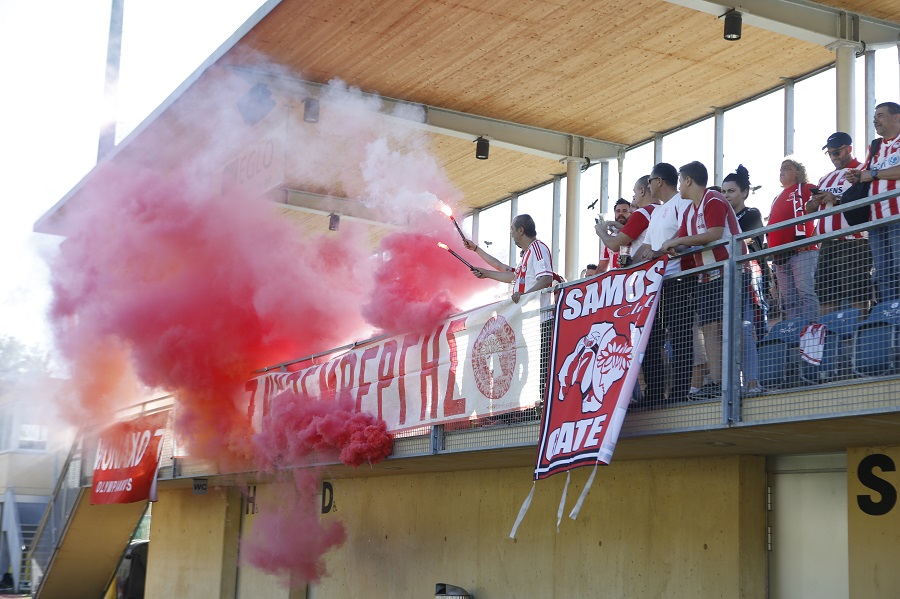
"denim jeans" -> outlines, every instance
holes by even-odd
[[[869,230],[869,246],[875,271],[875,281],[878,293],[878,302],[900,299],[900,222],[884,227],[877,227]]]
[[[815,276],[818,259],[818,250],[809,250],[794,253],[786,262],[776,265],[776,277],[778,288],[781,297],[786,320],[802,319],[805,323],[817,320],[819,313],[819,303],[815,288]]]
[[[742,352],[741,367],[744,387],[751,381],[758,381],[759,375],[759,367],[757,345],[754,320],[755,318],[755,312],[750,292],[746,284],[742,286],[743,292],[742,339]]]

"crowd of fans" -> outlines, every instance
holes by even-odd
[[[888,101],[875,107],[874,128],[878,136],[867,149],[865,163],[855,159],[852,138],[842,131],[829,135],[823,148],[835,168],[811,185],[804,165],[787,157],[780,165],[781,192],[773,201],[767,218],[746,203],[752,190],[749,173],[742,165],[724,178],[722,187],[709,186],[708,168],[696,160],[678,168],[662,162],[636,181],[631,202],[621,198],[615,203],[613,220],[596,220],[595,230],[602,243],[598,262],[587,265],[582,275],[591,276],[669,254],[666,276],[642,366],[642,404],[653,405],[721,397],[724,284],[721,262],[730,258],[732,244],[740,254],[768,250],[763,258],[741,262],[741,295],[736,299],[742,315],[741,372],[743,393],[760,393],[757,346],[776,319],[812,323],[825,314],[851,306],[866,311],[875,303],[900,299],[900,222],[878,227],[876,221],[900,214],[900,198],[894,197],[867,206],[830,213],[803,223],[782,224],[797,218],[900,188],[900,104]],[[554,272],[549,248],[537,238],[535,222],[529,215],[515,216],[509,233],[522,254],[516,267],[500,262],[468,239],[464,243],[495,270],[472,267],[474,276],[512,283],[515,303],[524,294],[546,289],[562,279]],[[826,240],[816,239],[817,235],[833,234],[870,220],[875,223]],[[542,350],[549,350],[549,319],[542,323]],[[758,232],[738,244],[720,243],[740,233]],[[702,271],[685,275],[680,273],[697,267]]]
[[[878,226],[818,242],[816,235],[837,232],[868,220],[874,221],[900,214],[900,200],[896,197],[874,203],[868,208],[838,212],[799,224],[778,226],[789,220],[839,205],[847,193],[846,203],[900,188],[900,104],[888,102],[877,105],[873,120],[878,137],[866,151],[864,163],[855,158],[851,136],[841,131],[830,135],[823,148],[835,168],[812,186],[803,163],[785,158],[780,167],[781,193],[774,199],[765,222],[760,211],[745,204],[752,189],[748,170],[741,165],[724,179],[722,187],[708,186],[708,171],[702,163],[692,162],[678,168],[661,162],[634,184],[632,203],[620,198],[615,204],[613,220],[597,221],[595,230],[602,243],[598,264],[590,264],[586,276],[669,253],[668,277],[662,289],[659,307],[643,363],[643,402],[652,405],[721,396],[723,281],[721,268],[711,268],[694,275],[678,276],[681,271],[715,264],[729,257],[730,244],[714,244],[742,232],[759,231],[736,248],[742,253],[771,249],[767,259],[750,260],[741,274],[743,291],[739,299],[743,322],[741,368],[743,392],[759,394],[757,344],[767,333],[771,318],[809,323],[828,313],[851,306],[866,311],[875,303],[900,299],[900,223]]]

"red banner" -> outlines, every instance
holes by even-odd
[[[107,429],[99,436],[91,491],[91,504],[129,503],[147,500],[150,496],[151,487],[156,477],[169,413],[163,412],[140,417],[130,421],[116,423]]]
[[[578,284],[564,287],[560,293],[555,317],[554,344],[535,472],[536,480],[583,465],[609,463],[634,388],[654,317],[667,260],[666,256],[630,269],[616,269]]]

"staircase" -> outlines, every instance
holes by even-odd
[[[36,532],[38,528],[38,523],[33,524],[21,524],[21,538],[23,550],[22,557],[19,567],[18,585],[17,592],[22,593],[28,593],[31,589],[31,570],[28,555],[33,545]]]

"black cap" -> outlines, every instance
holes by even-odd
[[[852,145],[852,139],[850,135],[844,132],[836,132],[828,137],[826,144],[822,149],[835,148]]]

